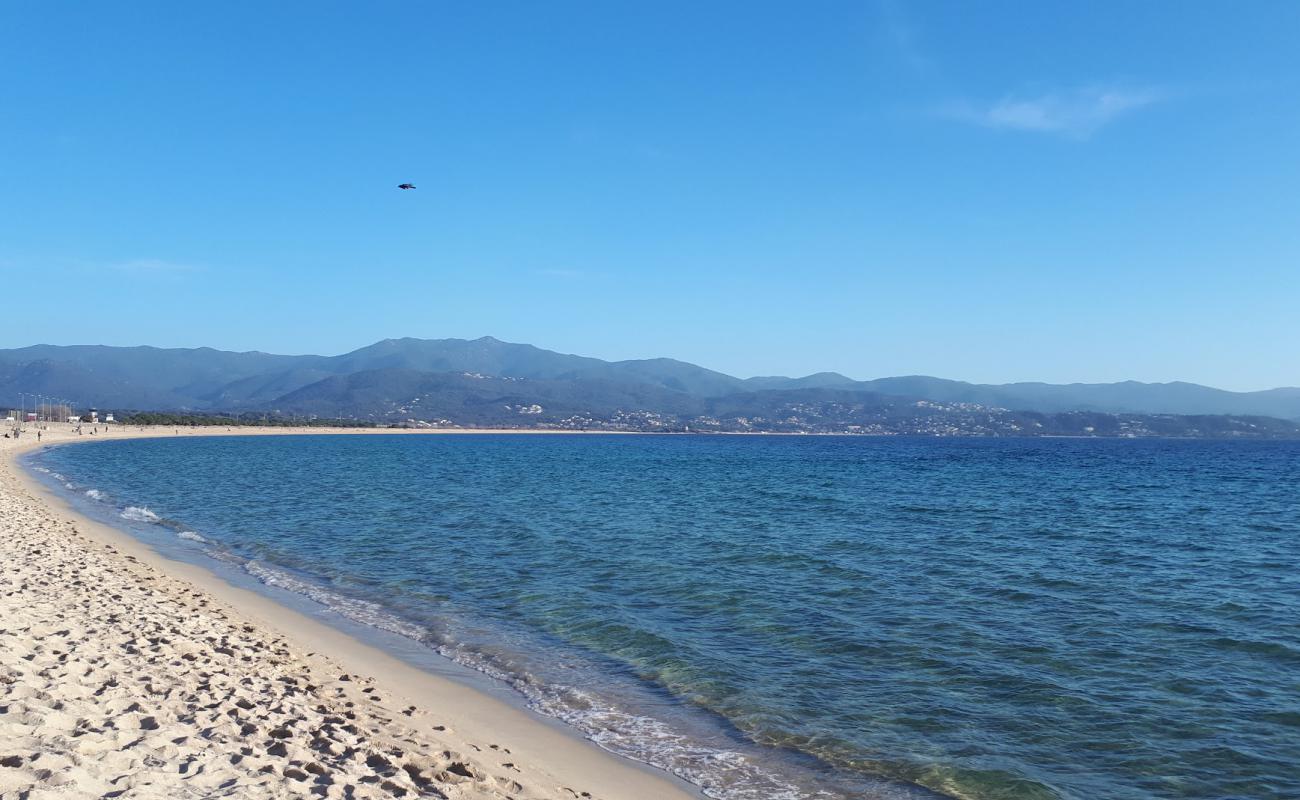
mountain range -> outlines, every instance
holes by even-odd
[[[1014,412],[1035,414],[1184,415],[1258,416],[1300,422],[1300,387],[1237,393],[1189,383],[1048,384],[1044,383],[976,384],[925,376],[899,376],[860,381],[832,372],[796,377],[739,378],[685,362],[665,358],[611,362],[483,337],[479,339],[389,339],[339,356],[289,355],[197,349],[40,345],[0,351],[0,405],[19,405],[19,393],[45,395],[105,409],[199,412],[251,412],[373,420],[377,422],[426,421],[447,424],[557,424],[565,420],[657,420],[660,425],[714,420],[721,428],[746,428],[759,416],[770,427],[822,407],[827,425],[849,425],[846,409],[899,409],[904,414]]]

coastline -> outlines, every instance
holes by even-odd
[[[47,790],[101,795],[130,787],[132,796],[444,796],[456,798],[699,798],[693,787],[657,770],[629,761],[502,699],[410,664],[262,595],[231,585],[202,567],[168,559],[124,532],[85,518],[27,474],[16,461],[21,454],[47,445],[177,435],[318,435],[514,433],[518,431],[271,428],[125,430],[105,436],[75,436],[69,426],[54,424],[37,443],[34,428],[17,441],[0,438],[1,553],[9,566],[1,582],[0,696],[10,707],[0,718],[0,793]]]

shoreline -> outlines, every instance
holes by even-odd
[[[32,428],[19,440],[0,439],[0,501],[4,506],[0,552],[13,567],[4,578],[4,630],[0,655],[0,696],[21,695],[22,716],[0,715],[0,745],[7,769],[0,769],[0,794],[66,785],[103,794],[127,784],[141,797],[211,796],[214,786],[227,796],[445,796],[459,798],[701,798],[698,789],[664,772],[608,752],[558,723],[460,682],[423,669],[260,594],[233,585],[203,567],[169,559],[127,533],[85,517],[20,467],[18,457],[40,447],[92,441],[203,435],[426,435],[518,432],[505,430],[268,428],[125,430],[105,435],[77,435],[56,422],[38,443]],[[174,679],[158,709],[123,711],[114,703],[29,673],[46,653],[56,659],[43,673],[67,669],[67,653],[51,651],[51,635],[81,628],[73,659],[95,658],[83,674],[120,682],[172,656],[189,671]],[[130,642],[143,636],[141,617],[101,620],[106,607],[86,612],[109,593],[165,598],[166,612],[150,600],[135,607],[151,628],[165,627],[168,641],[147,651]],[[211,693],[215,673],[230,687],[227,704],[177,703],[172,696]],[[109,713],[99,732],[60,731],[50,718],[102,718]],[[228,731],[199,726],[199,716],[244,720]],[[260,686],[260,696],[232,699],[249,681]],[[237,628],[242,647],[212,645]],[[138,742],[120,742],[122,727],[137,727]],[[266,682],[265,674],[293,672],[292,681]],[[45,582],[40,591],[33,588],[43,572],[66,579]],[[138,764],[140,743],[159,740]],[[55,622],[67,630],[33,634]],[[274,713],[296,705],[281,721]]]

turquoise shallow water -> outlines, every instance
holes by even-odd
[[[1255,798],[1300,796],[1300,447],[1297,443],[1079,440],[995,440],[748,437],[307,436],[123,441],[46,449],[30,465],[92,512],[174,548],[212,553],[267,583],[302,593],[354,620],[401,633],[513,685],[532,707],[570,723],[607,748],[662,766],[725,798],[925,797],[931,790],[964,798]]]

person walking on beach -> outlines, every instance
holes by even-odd
[[[42,437],[42,433],[38,428],[37,434],[38,438],[38,442],[40,442]]]

